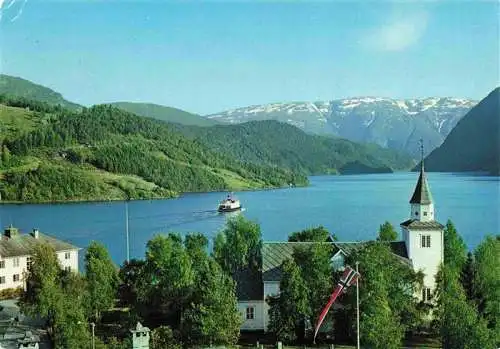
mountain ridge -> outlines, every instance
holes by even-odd
[[[476,102],[468,99],[451,97],[431,97],[420,99],[399,99],[365,96],[326,101],[304,102],[282,102],[263,104],[231,109],[223,112],[207,115],[205,117],[229,124],[260,120],[275,120],[285,122],[296,126],[309,133],[324,135],[331,135],[359,142],[375,143],[384,147],[406,152],[417,158],[419,154],[418,147],[418,139],[423,138],[427,141],[426,147],[429,151],[440,145],[446,136],[456,123]]]
[[[467,171],[484,172],[488,172],[493,175],[500,175],[500,87],[496,87],[461,119],[447,137],[441,146],[432,151],[424,160],[426,170],[431,172],[433,171],[444,172],[462,172]]]
[[[67,100],[63,97],[61,93],[57,92],[50,88],[23,78],[4,74],[0,74],[0,94],[20,98],[24,98],[28,100],[34,100],[46,103],[52,106],[58,105],[71,110],[80,110],[82,106]]]
[[[141,116],[154,118],[163,121],[187,125],[206,126],[212,126],[218,124],[218,122],[205,118],[197,114],[191,113],[181,109],[162,105],[153,103],[132,102],[121,101],[117,102],[107,103],[118,108]]]

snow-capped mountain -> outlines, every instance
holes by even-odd
[[[418,139],[423,138],[425,143],[425,152],[429,153],[441,144],[454,126],[477,102],[469,99],[449,98],[433,98],[399,100],[395,99],[374,97],[359,97],[329,101],[276,103],[239,108],[206,116],[211,119],[226,123],[240,123],[255,120],[276,120],[294,125],[309,133],[336,136],[359,142],[375,143],[382,146],[407,152],[418,159],[419,155]]]

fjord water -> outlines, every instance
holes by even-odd
[[[310,177],[310,187],[240,192],[235,193],[244,207],[243,215],[260,223],[264,240],[273,241],[285,241],[290,232],[321,225],[333,232],[343,241],[374,239],[380,224],[388,220],[399,230],[399,224],[409,217],[409,200],[417,180],[418,173],[395,173],[340,176],[320,176]],[[123,202],[23,205],[0,205],[2,227],[12,223],[26,233],[35,228],[84,248],[93,240],[101,241],[109,250],[114,262],[121,264],[126,257],[125,206]],[[500,234],[500,177],[493,177],[467,174],[429,173],[428,178],[435,204],[436,218],[444,225],[449,218],[453,221],[470,249],[474,248],[486,234]],[[226,193],[196,193],[169,200],[135,201],[128,204],[131,258],[144,256],[146,242],[158,233],[177,232],[181,233],[200,232],[211,238],[223,227],[227,217],[238,213],[218,214],[215,209]]]

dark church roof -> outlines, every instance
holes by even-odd
[[[427,181],[424,169],[423,162],[422,163],[421,170],[416,187],[410,201],[411,204],[428,204],[432,203],[432,197]]]
[[[441,230],[445,227],[442,224],[436,221],[422,221],[415,219],[410,219],[400,224],[402,225],[401,226],[408,228],[412,230]]]
[[[262,276],[260,271],[250,268],[246,268],[235,272],[232,276],[236,283],[236,294],[238,301],[244,301],[261,300],[263,299]]]
[[[365,246],[369,244],[374,243],[374,241],[362,241],[358,242],[335,242],[334,244],[337,249],[341,251],[346,255],[350,254],[365,247]],[[408,256],[405,241],[390,241],[388,243],[392,253],[397,256],[407,260]]]

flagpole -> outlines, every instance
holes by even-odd
[[[130,260],[130,256],[129,239],[129,225],[128,206],[128,197],[126,201],[125,200],[125,205],[126,223],[126,248],[127,264]]]
[[[356,296],[357,316],[357,349],[360,349],[360,341],[359,322],[359,314],[360,316],[359,309],[359,276],[356,282]],[[358,268],[359,262],[356,261],[356,271],[357,275],[359,275],[359,271]]]

